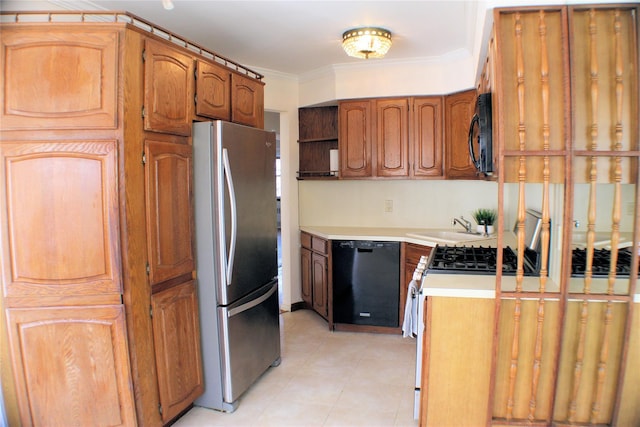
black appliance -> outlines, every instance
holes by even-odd
[[[476,112],[472,119],[469,130],[468,139],[469,151],[471,159],[477,170],[486,175],[492,175],[493,171],[492,129],[492,116],[491,93],[485,93],[479,95],[477,99]]]
[[[485,275],[495,275],[496,271],[497,257],[497,248],[490,247],[460,246],[436,246],[432,253],[428,270],[430,274],[462,274]],[[525,250],[523,268],[525,276],[536,276],[539,272],[539,260],[537,252],[528,249]],[[517,268],[517,254],[510,247],[502,248],[503,254],[503,261],[502,270],[504,275],[515,275]]]
[[[399,327],[399,309],[400,257],[400,242],[354,241],[346,241],[334,240],[332,244],[333,292],[333,319],[335,323],[395,327]]]
[[[611,251],[607,249],[594,249],[592,260],[592,277],[606,277],[609,275],[611,255]],[[572,260],[571,277],[584,277],[586,269],[587,251],[585,248],[577,248],[572,250]],[[631,270],[631,264],[632,254],[630,248],[618,250],[618,256],[616,266],[616,277],[629,277]]]

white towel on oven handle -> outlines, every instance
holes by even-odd
[[[408,288],[406,301],[405,305],[404,320],[402,328],[403,332],[403,337],[416,337],[418,332],[418,282],[414,279],[409,283]]]

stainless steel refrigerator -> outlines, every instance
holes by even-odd
[[[237,408],[239,397],[271,366],[280,364],[280,341],[279,324],[275,167],[276,142],[274,133],[221,121],[195,123],[193,129],[195,223],[197,257],[196,264],[205,387],[204,394],[195,401],[196,405],[231,412]]]

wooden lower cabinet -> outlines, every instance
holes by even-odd
[[[420,426],[486,426],[491,374],[491,365],[494,319],[494,299],[435,297],[428,297],[425,301],[426,322],[424,335],[421,383]]]
[[[312,253],[312,283],[313,305],[313,309],[321,315],[326,318],[328,317],[328,278],[327,276],[328,272],[327,257],[317,253]]]
[[[303,300],[309,307],[313,307],[312,282],[312,253],[310,249],[303,247],[301,249],[301,295]]]
[[[123,305],[32,308],[12,308],[7,310],[7,323],[21,423],[25,426],[131,426],[136,424],[136,416],[132,386],[130,379],[126,332]]]
[[[328,320],[329,314],[329,241],[305,232],[301,232],[301,288],[303,301],[311,308],[323,317]]]
[[[200,344],[198,305],[196,294],[195,281],[191,281],[175,286],[152,295],[153,330],[161,409],[161,414],[163,422],[169,421],[190,405],[204,390]]]

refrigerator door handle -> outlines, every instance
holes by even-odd
[[[264,302],[277,290],[278,286],[273,286],[269,291],[260,297],[244,304],[234,308],[227,311],[227,317],[231,318],[236,315],[252,308]]]
[[[226,182],[230,198],[231,233],[231,240],[227,259],[226,274],[226,282],[227,286],[231,285],[237,235],[237,222],[236,199],[227,148],[223,148],[222,153],[224,172]]]

